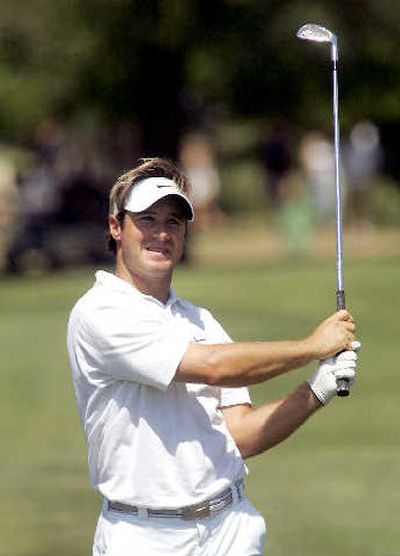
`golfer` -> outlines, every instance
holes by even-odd
[[[95,535],[93,556],[252,556],[261,555],[265,537],[265,521],[246,497],[244,481],[247,472],[244,459],[269,449],[289,436],[308,418],[335,395],[337,378],[346,377],[352,385],[355,375],[356,355],[354,351],[355,325],[348,311],[339,311],[322,322],[303,340],[271,342],[233,342],[210,312],[179,297],[170,286],[173,272],[183,253],[188,222],[194,218],[186,177],[171,163],[159,158],[144,160],[114,183],[110,191],[109,241],[116,258],[115,274],[98,270],[94,286],[76,303],[71,313],[68,332],[68,348],[77,403],[86,438],[91,481],[104,500]],[[305,365],[317,360],[315,374],[286,398],[254,408],[246,386],[262,382]]]

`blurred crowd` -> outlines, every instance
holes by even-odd
[[[266,194],[277,215],[290,252],[301,255],[307,252],[312,229],[316,226],[330,225],[335,217],[336,205],[335,174],[335,155],[332,137],[321,131],[309,131],[303,135],[295,148],[288,127],[279,123],[267,136],[260,149],[260,156],[265,172],[265,188]],[[340,179],[342,194],[343,216],[348,224],[363,228],[371,226],[370,195],[371,190],[377,182],[377,178],[383,167],[383,154],[378,127],[369,120],[356,122],[343,142],[340,149]]]
[[[37,128],[32,145],[20,158],[11,156],[8,149],[0,149],[0,269],[15,274],[38,269],[53,269],[76,264],[107,264],[110,260],[105,248],[105,226],[107,215],[107,194],[110,184],[118,174],[130,167],[141,154],[135,146],[135,135],[133,129],[116,129],[99,138],[96,132],[92,134],[67,131],[56,121],[45,121]],[[306,254],[313,227],[331,223],[335,216],[334,153],[332,138],[320,131],[312,131],[295,140],[288,125],[283,122],[268,127],[268,131],[253,153],[262,170],[265,207],[275,215],[290,253]],[[341,143],[341,172],[346,217],[355,225],[366,226],[370,224],[369,194],[382,167],[383,155],[378,127],[369,121],[357,122]],[[194,232],[226,223],[228,216],[221,208],[220,199],[222,185],[221,165],[215,144],[207,133],[191,132],[183,136],[178,147],[178,160],[192,183],[192,199],[196,212]],[[229,194],[229,187],[225,184],[225,194]]]
[[[22,273],[29,271],[60,268],[74,264],[96,264],[109,261],[106,250],[105,227],[107,212],[107,190],[117,171],[114,166],[127,164],[130,153],[131,138],[126,130],[116,129],[114,134],[99,137],[96,131],[86,126],[67,130],[57,121],[50,120],[44,122],[37,128],[31,145],[10,155],[9,149],[0,150],[0,204],[2,214],[0,236],[0,265],[3,270],[12,273]],[[119,155],[117,164],[112,154],[117,146]]]

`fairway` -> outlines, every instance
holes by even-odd
[[[321,411],[288,441],[270,452],[248,461],[250,473],[247,483],[249,496],[268,521],[268,556],[394,556],[400,554],[400,536],[398,522],[400,499],[398,424],[400,415],[398,397],[398,290],[400,282],[400,257],[350,258],[346,263],[346,285],[349,307],[358,320],[358,334],[363,344],[360,360],[358,381],[349,399],[338,399]],[[0,556],[88,556],[101,499],[89,487],[84,443],[73,396],[65,346],[65,331],[69,312],[73,304],[92,282],[92,269],[87,269],[25,279],[4,279],[0,282],[1,382],[2,473],[1,486]],[[179,294],[211,309],[235,340],[282,339],[302,336],[334,309],[335,276],[331,260],[313,258],[306,261],[242,264],[206,265],[178,270],[174,285]],[[252,389],[253,402],[259,403],[271,400],[291,390],[308,376],[310,369],[304,369]]]

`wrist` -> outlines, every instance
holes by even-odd
[[[322,407],[325,405],[320,399],[314,391],[309,383],[307,383],[308,388],[311,394],[312,400],[316,410],[320,409]]]
[[[303,354],[305,359],[309,362],[319,359],[319,355],[318,351],[316,347],[316,344],[312,337],[312,335],[309,336],[301,340],[299,340],[300,346],[300,348]]]
[[[313,390],[311,386],[308,382],[305,382],[298,387],[297,392],[303,396],[307,400],[307,404],[309,408],[310,413],[312,413],[324,406],[324,403],[321,401]]]

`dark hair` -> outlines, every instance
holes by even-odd
[[[117,178],[111,187],[109,197],[109,213],[115,214],[123,227],[125,213],[124,206],[132,188],[137,182],[150,177],[164,177],[173,180],[179,189],[187,194],[190,192],[190,185],[188,180],[182,171],[170,160],[157,157],[152,158],[143,158],[139,160],[137,166]],[[109,251],[116,254],[116,242],[108,230],[107,242]]]

